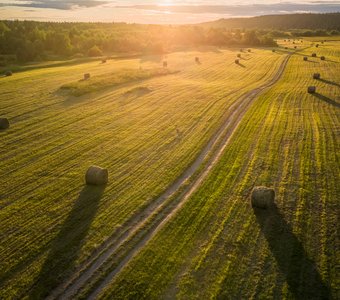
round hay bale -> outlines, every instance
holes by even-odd
[[[6,77],[11,76],[13,75],[12,71],[8,70],[10,71],[6,71],[5,74]]]
[[[319,46],[319,44],[316,44],[317,49]]]
[[[85,75],[84,73],[84,80],[89,80],[90,78],[90,73],[86,73]]]
[[[241,54],[237,54],[237,57],[240,58],[241,58]]]
[[[166,68],[168,67],[168,65],[167,61],[164,61],[163,63],[163,67]]]
[[[275,197],[275,193],[274,189],[262,186],[257,186],[259,187],[254,187],[251,196],[251,201],[252,207],[255,207],[264,209],[268,208],[274,203]]]
[[[314,73],[313,75],[313,79],[320,79],[320,73]]]
[[[103,64],[107,62],[107,60],[106,59],[102,59],[102,62]]]
[[[321,60],[325,60],[325,56],[321,56],[320,58]]]
[[[294,49],[297,49],[297,46],[294,46]]]
[[[90,166],[86,173],[85,178],[86,184],[91,185],[105,185],[108,181],[108,170],[97,166]]]
[[[305,56],[303,59],[305,61],[309,60],[307,59],[309,58]]]
[[[309,86],[307,90],[308,92],[308,93],[312,94],[316,92],[316,87],[314,86]]]
[[[195,57],[195,61],[196,63],[200,63],[200,61],[199,57]]]
[[[317,57],[317,55],[318,54],[314,53],[313,52],[312,57]]]
[[[235,62],[235,64],[239,64],[239,59],[236,59]]]
[[[273,54],[275,51],[275,49],[272,49]]]
[[[10,125],[9,120],[6,118],[0,118],[0,129],[8,129]]]
[[[251,49],[248,49],[248,52],[251,52]]]
[[[285,49],[288,49],[288,47],[285,47]]]

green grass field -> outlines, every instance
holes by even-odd
[[[149,57],[115,60],[102,64],[98,61],[25,71],[0,79],[0,115],[10,119],[11,128],[0,132],[0,217],[1,231],[0,254],[0,299],[28,298],[40,300],[75,273],[99,250],[101,245],[127,226],[128,222],[145,209],[191,165],[219,127],[231,117],[242,96],[271,80],[288,53],[283,49],[274,53],[269,49],[252,49],[252,53],[243,53],[239,65],[233,63],[239,50],[210,48],[199,51],[176,52],[163,57]],[[219,161],[211,170],[207,178],[187,200],[128,262],[126,266],[111,279],[109,275],[143,237],[144,231],[157,223],[142,224],[139,236],[124,248],[79,291],[78,297],[87,297],[105,282],[97,296],[109,299],[231,299],[283,297],[289,299],[302,296],[339,297],[339,278],[336,267],[339,258],[337,225],[339,168],[340,42],[327,42],[316,50],[319,55],[325,55],[327,59],[311,58],[306,62],[301,58],[315,51],[307,42],[290,59],[282,78],[272,87],[255,100],[241,121]],[[127,80],[103,84],[78,97],[60,90],[62,86],[75,84],[87,73],[91,73],[91,80],[99,83],[101,78],[112,78],[129,70],[157,70],[164,60],[168,61],[170,70],[177,71],[163,76],[127,76]],[[250,190],[255,185],[275,186],[277,209],[269,216],[251,208],[248,201]],[[92,164],[108,168],[110,175],[109,184],[103,188],[84,186],[85,170]],[[164,209],[151,216],[156,220],[168,213],[166,204]],[[317,94],[307,94],[307,85],[317,85]],[[313,72],[320,72],[322,79],[318,81],[312,79]],[[194,62],[195,56],[200,56],[201,65]]]

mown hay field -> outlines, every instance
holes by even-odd
[[[233,111],[229,109],[241,95],[270,80],[285,57],[285,53],[274,53],[265,49],[256,49],[243,55],[240,65],[234,65],[234,59],[239,51],[210,48],[199,52],[191,51],[170,54],[165,57],[148,57],[107,61],[106,65],[98,61],[79,64],[39,69],[15,73],[12,77],[0,78],[0,115],[9,118],[11,127],[0,132],[0,222],[1,226],[0,259],[0,298],[19,298],[29,294],[32,298],[42,298],[66,278],[104,242],[118,230],[135,214],[143,209],[183,173],[217,129]],[[162,67],[162,60],[168,61],[170,74],[162,76],[129,81],[111,86],[106,85],[85,95],[76,97],[59,88],[65,85],[72,84],[83,78],[84,73],[91,73],[91,79],[126,70],[152,69]],[[109,183],[104,187],[89,187],[84,185],[85,172],[90,165],[99,165],[109,170]],[[194,62],[195,56],[200,58],[201,65]]]
[[[340,258],[339,247],[339,189],[340,79],[340,42],[329,42],[318,48],[317,53],[326,56],[326,62],[314,57],[307,62],[302,59],[305,55],[310,56],[314,49],[310,48],[297,53],[291,57],[284,75],[278,83],[257,99],[242,121],[220,161],[213,169],[208,178],[180,210],[140,251],[121,272],[108,282],[97,298],[104,299],[301,299],[338,299],[340,295],[338,262]],[[252,209],[249,198],[252,187],[258,185],[274,187],[276,192],[276,206],[270,210]],[[317,85],[317,93],[312,95],[306,92],[309,85]],[[311,75],[320,71],[322,80],[314,80]]]

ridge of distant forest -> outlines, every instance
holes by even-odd
[[[222,19],[212,22],[203,23],[202,25],[210,27],[238,28],[253,29],[266,29],[289,30],[297,29],[326,30],[340,30],[340,12],[331,13],[317,14],[313,13],[297,14],[269,15],[246,18],[238,18]]]

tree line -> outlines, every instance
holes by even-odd
[[[6,59],[20,62],[39,61],[51,59],[109,55],[115,53],[164,53],[180,46],[203,46],[207,45],[216,46],[275,46],[276,44],[272,36],[264,32],[252,30],[231,30],[224,28],[215,28],[189,25],[181,26],[146,25],[119,23],[65,23],[22,21],[0,21],[0,63],[4,64]]]

